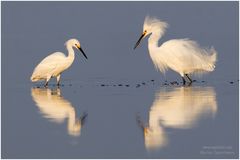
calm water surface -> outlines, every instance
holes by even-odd
[[[239,62],[238,37],[238,2],[2,2],[2,52],[2,87],[1,122],[2,158],[166,158],[238,158],[238,141],[239,85],[238,66]],[[202,77],[194,77],[197,81],[191,86],[182,86],[180,82],[181,78],[176,73],[169,71],[164,75],[159,73],[155,70],[148,54],[146,39],[137,50],[132,49],[142,31],[143,20],[146,15],[152,15],[167,21],[170,25],[165,34],[159,43],[176,38],[189,38],[198,41],[201,46],[214,46],[218,53],[218,59],[215,71]],[[62,86],[58,89],[55,85],[55,80],[50,82],[49,88],[43,88],[41,83],[32,84],[29,79],[36,64],[47,55],[55,51],[61,51],[66,53],[64,42],[73,37],[78,38],[85,52],[89,59],[87,60],[76,50],[76,59],[71,68],[62,75]],[[164,85],[166,79],[168,84],[173,81],[178,81],[179,85]]]
[[[132,81],[121,83],[122,87],[117,83],[96,83],[100,80],[89,82],[77,82],[63,81],[64,86],[57,88],[53,85],[48,88],[36,88],[40,85],[33,86],[29,85],[28,86],[20,85],[9,87],[8,92],[11,96],[12,101],[8,101],[9,107],[3,108],[4,113],[3,118],[7,123],[2,124],[4,152],[5,156],[13,158],[164,158],[180,158],[232,157],[236,156],[238,152],[237,141],[237,115],[238,81],[233,84],[227,83],[217,85],[197,82],[191,86],[165,86],[158,82],[146,81],[140,86]],[[212,149],[211,147],[218,147],[218,149]]]

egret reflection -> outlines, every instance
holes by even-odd
[[[181,87],[179,88],[165,88],[158,91],[155,95],[155,99],[150,109],[149,114],[149,120],[147,125],[144,125],[140,120],[138,121],[140,125],[143,129],[144,133],[145,146],[147,150],[153,150],[161,148],[167,145],[168,141],[167,134],[165,129],[167,128],[184,129],[188,129],[192,128],[196,126],[198,121],[203,117],[209,117],[214,118],[217,111],[216,93],[213,87]]]
[[[37,107],[38,107],[44,118],[46,118],[51,121],[57,123],[63,123],[66,118],[67,120],[67,126],[68,134],[72,136],[78,136],[80,135],[82,126],[87,115],[85,112],[80,118],[76,118],[76,113],[75,109],[71,104],[70,102],[65,99],[61,96],[61,91],[59,88],[52,90],[48,88],[43,88],[45,89],[39,88],[32,88],[31,92],[33,100],[34,101],[35,101]]]

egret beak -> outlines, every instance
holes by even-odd
[[[141,36],[137,42],[134,47],[134,49],[136,49],[138,45],[139,45],[141,41],[144,37],[146,34],[146,32],[143,32]]]
[[[79,47],[78,48],[82,53],[86,59],[88,59],[86,55],[82,49],[83,48]]]

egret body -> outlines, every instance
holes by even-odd
[[[61,84],[60,83],[60,81],[61,73],[70,67],[74,60],[75,56],[74,49],[72,48],[76,48],[80,50],[86,59],[87,59],[87,57],[84,52],[81,48],[80,43],[77,39],[69,39],[65,44],[68,51],[68,56],[66,56],[62,53],[61,52],[57,52],[53,53],[42,60],[35,68],[33,72],[31,77],[31,81],[34,82],[41,80],[45,80],[46,81],[45,86],[49,85],[48,84],[48,82],[52,77],[56,77],[57,81],[57,85]]]
[[[208,116],[213,119],[218,111],[218,107],[216,99],[216,93],[213,87],[180,87],[176,88],[165,88],[160,90],[155,93],[155,98],[150,108],[148,117],[150,117],[146,125],[139,115],[138,118],[138,124],[142,129],[144,136],[145,146],[147,150],[153,150],[158,149],[164,147],[168,145],[169,139],[168,133],[165,129],[190,129],[197,126],[197,125],[202,118],[203,117],[207,118]]]
[[[87,113],[84,113],[80,118],[76,116],[76,110],[74,106],[67,100],[61,95],[61,91],[60,88],[55,89],[57,90],[53,90],[46,88],[32,88],[31,92],[32,98],[39,110],[42,115],[42,116],[50,121],[57,123],[64,123],[64,120],[67,119],[67,128],[69,135],[74,136],[80,136],[81,130],[84,124],[85,120],[87,116]]]
[[[159,39],[163,36],[168,25],[167,23],[155,18],[147,17],[146,16],[143,27],[143,32],[141,36],[135,45],[134,50],[138,46],[143,38],[150,34],[151,34],[148,40],[148,47],[150,56],[154,64],[156,69],[160,70],[163,74],[169,68],[179,73],[183,80],[184,85],[186,81],[185,78],[187,78],[191,83],[192,81],[188,74],[197,73],[209,72],[214,70],[217,58],[217,54],[216,50],[212,47],[210,49],[206,48],[201,48],[197,42],[187,39],[173,39],[163,43],[159,48],[158,43]]]

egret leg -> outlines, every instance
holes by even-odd
[[[185,81],[184,77],[182,77],[183,83],[184,86],[186,83],[186,79]]]
[[[48,81],[47,80],[44,86],[45,87],[49,86],[48,85]]]
[[[49,86],[48,85],[49,79],[50,81],[51,76],[48,76],[46,80],[46,82],[44,86],[45,87]]]
[[[60,96],[61,96],[61,91],[58,87],[57,89],[56,92],[57,90],[57,95]]]
[[[61,77],[60,73],[57,77],[57,86],[60,86],[60,77]]]
[[[189,74],[185,74],[188,79],[190,82],[191,83],[192,83],[192,79],[187,75]]]

